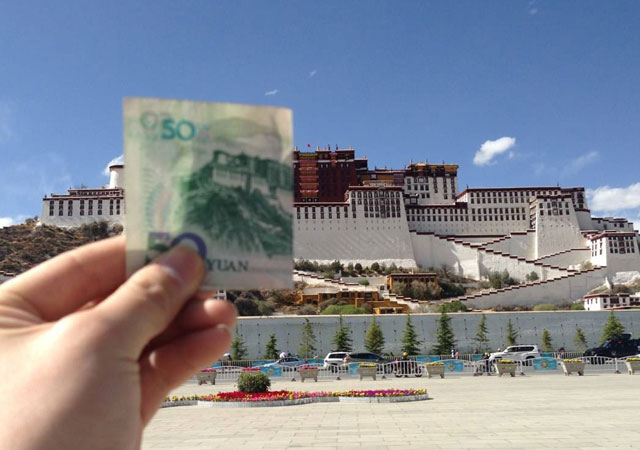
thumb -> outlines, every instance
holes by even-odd
[[[194,250],[183,246],[176,246],[134,274],[109,297],[95,308],[94,312],[107,321],[111,336],[121,344],[120,348],[125,350],[128,356],[137,358],[151,339],[159,334],[170,324],[187,300],[195,294],[202,281],[205,272],[202,260]]]

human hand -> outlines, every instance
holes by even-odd
[[[235,321],[235,307],[226,301],[206,300],[196,293],[204,275],[203,262],[194,251],[181,247],[174,248],[137,272],[126,281],[124,239],[120,237],[98,242],[60,255],[0,286],[0,447],[14,450],[33,449],[134,449],[140,447],[143,430],[170,390],[178,386],[194,373],[221,356],[231,343],[230,329]]]

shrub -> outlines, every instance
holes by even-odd
[[[584,262],[580,264],[580,269],[583,270],[588,270],[593,268],[594,267],[592,263],[589,261],[584,261]]]
[[[360,279],[358,283],[361,285],[366,286],[370,285],[369,281],[365,279],[361,280]]]
[[[234,303],[238,311],[238,316],[258,316],[262,315],[259,306],[257,302],[250,298],[241,297],[236,299]]]
[[[468,308],[461,302],[456,300],[456,301],[447,302],[440,305],[439,308],[439,312],[449,313],[450,312],[467,312]]]
[[[331,305],[325,309],[320,313],[323,315],[329,315],[352,314],[365,314],[365,309],[360,307],[356,307],[352,305]]]
[[[526,277],[526,281],[531,282],[537,281],[539,278],[538,274],[535,271],[531,271]]]
[[[316,315],[317,313],[317,308],[312,305],[306,305],[297,310],[296,314],[299,315]]]
[[[570,305],[570,310],[585,310],[584,305],[581,303],[574,303]]]
[[[559,309],[558,306],[552,304],[542,303],[543,304],[538,304],[533,307],[533,311],[556,311]]]
[[[251,393],[256,393],[267,392],[270,387],[270,380],[266,374],[259,372],[243,371],[240,375],[238,379],[238,391],[242,392]]]
[[[441,280],[439,283],[439,287],[441,288],[441,292],[440,297],[445,298],[456,297],[465,295],[466,292],[464,287],[458,283],[452,283]]]

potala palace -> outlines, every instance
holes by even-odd
[[[320,148],[313,152],[294,151],[294,206],[294,258],[326,262],[359,263],[365,266],[377,262],[405,267],[436,268],[445,266],[454,273],[475,280],[483,279],[489,272],[507,270],[515,278],[523,280],[534,271],[539,280],[497,290],[491,290],[458,298],[469,305],[479,308],[510,304],[564,303],[581,298],[597,286],[630,278],[640,273],[640,238],[632,223],[623,218],[592,217],[583,187],[548,186],[499,188],[470,188],[460,191],[457,176],[458,166],[453,164],[411,163],[403,169],[370,169],[365,158],[356,158],[354,149]],[[123,165],[111,166],[111,184],[101,189],[72,189],[66,194],[52,194],[43,198],[41,222],[64,227],[100,220],[121,223],[124,214]]]

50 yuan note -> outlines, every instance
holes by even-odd
[[[124,132],[127,271],[129,275],[173,245],[188,245],[198,250],[205,261],[207,271],[203,289],[221,289],[286,288],[292,284],[292,213],[293,191],[291,110],[283,108],[205,102],[143,98],[126,98],[124,102]]]

